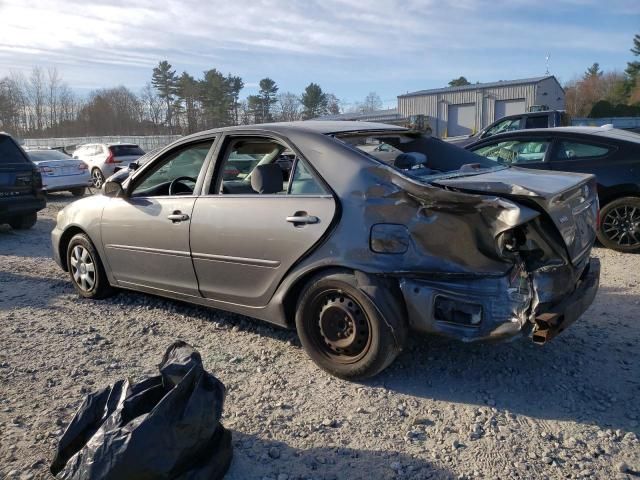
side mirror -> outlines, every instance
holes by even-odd
[[[120,182],[114,181],[106,181],[103,187],[103,192],[105,196],[112,197],[125,197],[125,192]]]
[[[134,171],[138,169],[139,168],[139,164],[135,162],[133,162],[128,165],[129,170]]]

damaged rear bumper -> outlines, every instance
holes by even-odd
[[[573,293],[556,305],[548,309],[543,313],[537,315],[535,319],[535,326],[533,331],[532,340],[536,343],[541,344],[545,343],[560,333],[579,318],[588,308],[592,303],[599,287],[600,267],[600,263],[598,259],[592,258],[582,274]]]
[[[559,333],[572,323],[590,306],[598,289],[600,266],[598,259],[591,259],[571,293],[555,304],[545,306],[544,313],[532,312],[536,293],[532,284],[523,271],[516,268],[507,276],[464,279],[428,280],[401,277],[399,284],[405,303],[410,327],[414,331],[441,335],[467,342],[490,340],[502,340],[534,332],[533,341],[543,343]]]

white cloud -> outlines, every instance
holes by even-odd
[[[0,0],[0,77],[19,64],[28,69],[41,62],[78,68],[73,75],[80,81],[87,77],[112,81],[125,74],[138,84],[139,78],[160,60],[166,58],[197,75],[202,69],[214,67],[250,78],[260,78],[258,71],[275,71],[286,78],[300,77],[313,71],[343,77],[343,83],[356,82],[351,76],[356,73],[364,79],[401,82],[409,78],[444,78],[457,71],[484,80],[510,77],[495,68],[503,62],[512,62],[511,75],[528,75],[543,68],[545,52],[551,51],[554,63],[579,54],[603,57],[628,51],[633,33],[613,26],[607,27],[599,22],[599,16],[638,13],[640,2],[628,0],[565,0],[534,2],[527,0],[381,0],[364,2],[360,0],[310,0],[306,1],[248,0],[223,1],[169,0],[84,1],[80,0]],[[80,69],[85,64],[95,65],[96,71],[83,73]],[[531,64],[539,56],[540,67]],[[539,21],[548,14],[550,21]],[[346,72],[345,67],[358,66]]]

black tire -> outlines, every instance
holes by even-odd
[[[13,229],[20,230],[24,230],[32,228],[36,224],[37,220],[37,212],[32,212],[22,216],[13,218],[9,220],[9,224]]]
[[[370,298],[358,288],[355,276],[350,273],[330,273],[317,276],[311,279],[302,292],[298,302],[295,320],[298,335],[303,347],[311,359],[320,367],[334,376],[349,380],[356,380],[374,376],[383,370],[393,362],[401,350],[401,346],[397,345],[393,332],[387,324]],[[405,332],[396,332],[399,338],[406,338]],[[407,329],[403,322],[399,328]]]
[[[597,232],[598,239],[603,246],[621,252],[629,253],[634,252],[640,252],[640,197],[622,197],[606,204],[600,211],[600,226]]]
[[[70,193],[75,197],[81,197],[85,195],[86,189],[85,187],[80,187],[76,188],[70,189]]]
[[[82,297],[94,299],[100,299],[105,298],[115,293],[115,289],[110,285],[102,263],[90,239],[84,234],[76,234],[70,241],[67,248],[67,263],[70,277],[75,289]]]
[[[92,169],[91,174],[93,185],[95,188],[100,189],[104,183],[105,179],[104,175],[100,169],[96,167]]]

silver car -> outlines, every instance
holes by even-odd
[[[371,123],[309,121],[212,130],[185,137],[151,155],[143,165],[119,172],[103,186],[103,194],[79,200],[60,211],[52,237],[54,256],[82,297],[102,299],[118,288],[141,291],[251,316],[285,327],[296,328],[304,348],[318,365],[338,377],[354,379],[375,375],[391,363],[405,345],[410,332],[438,334],[468,342],[528,336],[541,345],[566,328],[590,306],[598,288],[600,264],[589,256],[595,239],[598,205],[593,175],[527,170],[501,165],[431,137],[399,127]],[[400,152],[393,161],[375,149],[359,147],[377,143],[391,146]],[[286,150],[295,154],[290,172],[285,174],[277,161]]]
[[[41,174],[43,183],[43,190],[48,193],[63,191],[67,191],[71,192],[73,196],[79,197],[84,195],[86,188],[92,185],[92,180],[86,163],[80,160],[75,159],[60,150],[40,148],[38,149],[27,149],[27,153],[32,162],[37,166]]]
[[[117,170],[127,166],[138,159],[145,153],[138,145],[122,143],[104,143],[102,144],[86,144],[78,146],[73,154],[73,158],[82,160],[88,165],[92,180],[93,186],[100,189],[105,179],[112,175]]]

